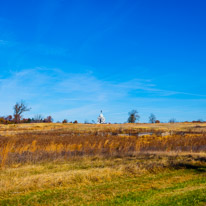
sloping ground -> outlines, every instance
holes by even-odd
[[[5,168],[0,171],[0,205],[153,205],[182,205],[186,206],[195,205],[206,205],[206,168],[205,157],[181,156],[151,155],[143,155],[138,157],[112,158],[107,159],[98,157],[90,158],[80,158],[62,162],[48,162],[32,165],[13,165],[13,168]]]
[[[37,131],[35,132],[48,131],[52,131],[50,130],[56,131],[60,130],[65,131],[83,132],[98,131],[102,131],[109,132],[107,131],[122,133],[120,132],[126,133],[134,131],[134,132],[138,132],[139,130],[143,132],[150,131],[157,131],[168,132],[172,131],[191,132],[197,132],[206,133],[206,123],[171,123],[149,124],[144,123],[124,124],[102,124],[104,125],[98,124],[74,124],[68,123],[64,124],[60,123],[32,123],[30,124],[10,124],[8,125],[0,124],[0,135],[7,136],[24,133],[26,132],[30,132]]]

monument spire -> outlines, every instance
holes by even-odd
[[[101,112],[98,118],[97,117],[97,122],[98,124],[102,124],[105,123],[105,117],[103,116],[102,109]]]

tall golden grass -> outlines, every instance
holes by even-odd
[[[33,163],[48,160],[53,160],[61,158],[66,159],[77,156],[93,156],[97,155],[110,156],[122,156],[135,155],[142,152],[166,152],[170,151],[179,152],[206,152],[206,133],[198,127],[184,127],[186,125],[176,126],[176,129],[170,130],[172,126],[167,124],[153,127],[153,125],[141,125],[140,128],[137,124],[113,125],[108,125],[94,126],[77,124],[77,125],[65,124],[61,126],[53,124],[49,126],[47,124],[45,127],[40,124],[36,125],[34,123],[33,127],[26,128],[27,125],[18,125],[9,130],[8,129],[6,134],[4,130],[0,132],[0,157],[1,167],[3,167],[7,164],[31,162]]]

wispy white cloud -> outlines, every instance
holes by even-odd
[[[17,101],[24,99],[32,107],[32,111],[27,114],[31,116],[40,113],[45,116],[51,114],[57,120],[69,117],[73,119],[75,118],[83,121],[87,118],[94,119],[95,114],[101,109],[108,113],[108,117],[115,116],[119,118],[122,114],[125,117],[129,108],[133,108],[138,106],[146,110],[151,107],[151,102],[156,105],[162,102],[169,102],[173,96],[177,95],[177,94],[193,96],[195,95],[203,98],[202,101],[205,102],[204,95],[186,93],[175,91],[170,91],[158,89],[156,85],[149,80],[139,79],[134,79],[126,82],[118,83],[114,81],[107,81],[96,78],[91,72],[78,74],[70,73],[66,73],[59,69],[36,68],[34,69],[29,69],[11,73],[8,77],[0,79],[0,97],[2,101],[0,103],[1,112],[5,115],[11,113],[13,104]],[[146,94],[146,97],[139,97],[139,94]],[[133,92],[133,96],[129,94]],[[159,111],[158,108],[154,111]]]

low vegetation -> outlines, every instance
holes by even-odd
[[[0,174],[0,205],[206,205],[206,123],[200,123],[142,124],[118,124],[112,125],[74,124],[66,123],[62,124],[46,123],[38,124],[0,125],[0,161],[1,165]]]
[[[132,124],[110,125],[58,124],[24,124],[20,125],[6,125],[1,127],[0,136],[0,154],[1,166],[10,165],[16,163],[34,163],[45,160],[66,159],[78,156],[97,156],[95,155],[110,157],[122,157],[132,155],[137,155],[138,153],[149,152],[202,152],[206,151],[206,128],[203,123],[201,126],[189,124],[158,124],[158,126],[150,124]]]

